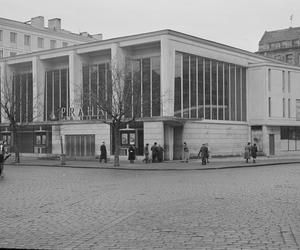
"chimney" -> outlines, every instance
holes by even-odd
[[[92,37],[98,40],[102,40],[103,39],[103,35],[100,33],[98,34],[93,34]]]
[[[42,16],[39,16],[31,18],[31,24],[33,27],[40,28],[44,28],[44,17]]]
[[[59,18],[52,18],[54,19],[49,19],[48,22],[48,28],[51,30],[61,30],[61,19]]]
[[[85,37],[89,37],[89,33],[87,32],[80,32],[80,36]]]

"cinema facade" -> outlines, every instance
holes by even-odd
[[[143,157],[143,144],[156,142],[165,148],[164,159],[169,160],[181,159],[183,141],[190,147],[191,157],[196,156],[202,143],[208,143],[212,156],[226,156],[241,155],[245,144],[249,141],[258,145],[259,153],[263,155],[278,155],[297,154],[300,149],[300,68],[275,61],[253,53],[170,30],[163,30],[155,32],[141,34],[105,40],[51,50],[36,52],[0,60],[1,72],[1,88],[10,78],[16,104],[16,118],[20,125],[19,137],[21,153],[38,156],[48,156],[61,154],[61,148],[68,158],[93,159],[99,155],[101,142],[106,141],[109,156],[114,153],[114,134],[110,123],[110,117],[99,109],[93,99],[85,96],[95,94],[111,103],[112,87],[112,61],[126,62],[131,76],[128,87],[135,90],[131,100],[126,105],[137,112],[134,122],[120,129],[121,153],[126,158],[128,146],[134,143],[138,157]],[[0,133],[1,139],[7,141],[13,151],[13,135],[8,122],[2,111]],[[4,100],[3,91],[0,99]]]

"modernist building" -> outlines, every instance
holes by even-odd
[[[79,34],[72,33],[69,31],[62,29],[61,24],[61,19],[55,18],[48,20],[48,27],[45,27],[43,16],[33,17],[30,21],[22,22],[1,18],[0,19],[0,58],[5,57],[14,56],[18,54],[28,53],[48,49],[52,49],[77,44],[101,40],[102,36],[101,34],[93,35],[89,35],[86,31]]]
[[[136,144],[138,156],[143,154],[143,146],[146,142],[151,145],[155,142],[165,147],[165,159],[180,159],[183,141],[188,143],[192,157],[196,156],[202,143],[209,143],[211,155],[241,155],[247,141],[257,143],[260,153],[266,155],[294,154],[300,151],[300,68],[239,49],[170,30],[153,32],[105,40],[52,50],[41,51],[0,60],[2,85],[6,79],[14,79],[10,81],[18,104],[16,118],[22,126],[20,136],[22,153],[41,155],[48,154],[59,154],[62,146],[68,157],[94,158],[98,155],[102,141],[106,142],[110,155],[114,149],[112,128],[106,123],[111,118],[105,114],[97,111],[97,107],[90,98],[93,94],[111,104],[112,97],[112,74],[115,68],[110,66],[113,60],[127,65],[131,76],[126,83],[135,92],[126,104],[131,110],[126,116],[131,117],[134,109],[137,115],[135,122],[121,129],[122,154],[126,155],[127,149],[131,143]],[[2,115],[1,137],[12,144],[10,128]]]
[[[300,65],[300,27],[294,27],[296,28],[289,27],[291,28],[286,29],[271,31],[266,31],[262,37],[259,43],[259,49],[258,54],[262,55],[295,65]]]

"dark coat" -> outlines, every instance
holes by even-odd
[[[107,157],[107,152],[106,147],[103,143],[100,148],[100,159],[106,159]]]
[[[135,160],[135,148],[132,146],[130,146],[128,150],[128,160]]]
[[[253,145],[251,148],[251,154],[252,158],[256,158],[257,156],[257,152],[258,150],[256,145]]]
[[[198,152],[198,157],[204,158],[208,158],[209,156],[208,150],[207,146],[203,145],[200,149],[199,154]]]
[[[164,149],[159,145],[157,148],[157,156],[158,162],[162,162],[163,160],[163,153]]]

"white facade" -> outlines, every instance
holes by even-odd
[[[4,57],[8,57],[31,52],[64,47],[72,45],[100,40],[103,38],[101,34],[91,36],[86,32],[79,34],[72,33],[61,28],[61,19],[55,18],[47,21],[49,26],[45,27],[44,22],[44,17],[40,16],[32,18],[30,21],[24,23],[3,18],[0,18],[0,58]]]
[[[252,53],[169,30],[160,31],[84,44],[50,51],[42,51],[1,60],[1,76],[25,73],[32,74],[33,96],[38,96],[33,106],[33,120],[26,123],[31,126],[48,126],[50,130],[46,137],[46,153],[58,154],[60,149],[60,138],[62,138],[64,150],[69,156],[79,157],[88,152],[88,157],[96,157],[99,153],[99,145],[105,140],[110,155],[113,150],[113,136],[110,127],[100,119],[84,119],[78,115],[82,102],[77,101],[82,98],[82,89],[87,88],[90,92],[98,90],[103,78],[107,88],[109,83],[108,64],[117,59],[120,64],[130,59],[133,74],[137,73],[139,79],[137,87],[141,93],[136,97],[141,99],[140,115],[136,121],[140,124],[135,127],[124,128],[121,140],[125,140],[121,153],[126,154],[126,140],[133,140],[142,158],[142,146],[148,142],[150,146],[155,142],[165,147],[165,159],[180,159],[183,142],[187,142],[192,157],[196,157],[202,143],[208,143],[211,156],[228,155],[241,155],[247,142],[257,143],[261,154],[292,154],[300,150],[300,142],[298,147],[298,134],[286,137],[285,132],[295,129],[296,133],[300,127],[299,106],[297,110],[297,100],[300,100],[300,67],[287,65]],[[72,119],[51,120],[50,115],[62,106],[72,110]],[[53,102],[49,101],[50,91],[57,91],[58,99],[52,94]],[[4,132],[8,122],[2,117],[2,128]],[[37,152],[34,138],[31,153]],[[55,90],[55,80],[58,76],[59,89]],[[84,148],[88,143],[93,146]],[[157,94],[160,100],[154,99]],[[179,72],[180,78],[175,79]],[[67,92],[61,86],[66,86]],[[148,108],[146,100],[150,102]]]

